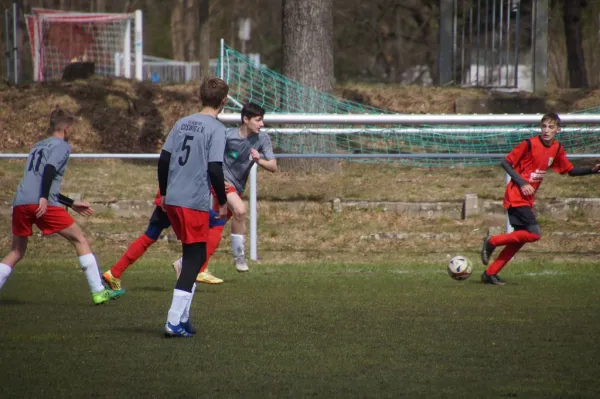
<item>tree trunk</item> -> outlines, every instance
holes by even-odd
[[[283,74],[291,78],[320,91],[331,92],[334,84],[333,41],[333,25],[332,0],[283,0]]]
[[[198,22],[196,18],[198,5],[196,4],[197,0],[185,0],[184,17],[184,26],[183,31],[185,47],[185,54],[184,61],[192,61],[197,59],[198,45],[197,43],[198,39]]]
[[[199,0],[199,9],[198,22],[200,27],[199,32],[199,58],[202,76],[207,76],[211,74],[209,65],[210,53],[210,27],[209,22],[210,4],[210,0]]]
[[[171,16],[171,23],[170,28],[172,48],[173,48],[173,58],[176,60],[181,61],[185,60],[185,44],[183,38],[184,20],[185,0],[175,0],[173,6],[173,10]]]
[[[282,20],[283,40],[283,74],[290,78],[319,91],[332,92],[334,81],[333,40],[333,0],[283,0]],[[297,96],[288,93],[285,87],[280,87],[280,111],[285,112],[325,112],[320,101],[306,96]],[[303,159],[292,159],[287,162],[281,162],[282,170],[289,169],[309,171],[315,169],[339,170],[339,161],[328,159],[319,160]],[[329,153],[336,152],[335,142],[319,140],[319,136],[310,134],[302,137],[295,137],[295,142],[304,152],[317,153]]]
[[[588,87],[588,83],[583,48],[581,13],[583,7],[582,0],[564,0],[563,9],[563,19],[565,31],[567,56],[567,66],[571,88],[584,88]]]
[[[106,0],[96,0],[95,2],[96,4],[95,11],[99,13],[103,13],[107,11],[106,4]]]

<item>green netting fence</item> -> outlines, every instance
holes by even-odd
[[[528,125],[499,126],[495,125],[422,125],[418,126],[392,125],[301,125],[269,126],[268,131],[277,152],[296,154],[431,154],[432,158],[380,158],[367,160],[371,162],[392,162],[416,166],[446,166],[461,165],[466,166],[498,163],[498,158],[480,157],[468,157],[446,158],[433,156],[441,154],[506,154],[521,141],[539,133],[539,127]],[[299,83],[263,66],[256,65],[254,60],[225,45],[222,51],[223,57],[219,60],[218,75],[223,77],[230,87],[230,98],[225,111],[238,112],[245,102],[251,101],[260,105],[269,113],[289,113],[308,114],[313,113],[386,115],[394,112],[338,98],[330,94],[320,92]],[[558,138],[569,154],[591,154],[600,153],[600,126],[583,125],[577,126],[570,125],[563,128]],[[600,113],[600,106],[581,111],[581,113]]]

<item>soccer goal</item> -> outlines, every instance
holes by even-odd
[[[132,13],[86,13],[34,8],[32,14],[26,15],[26,22],[30,39],[35,81],[45,81],[62,77],[65,68],[74,63],[85,63],[92,66],[94,74],[104,76],[121,76],[143,80],[143,44],[142,11],[138,10]],[[122,62],[115,63],[116,54],[122,54]],[[115,65],[119,65],[121,70],[115,71]]]

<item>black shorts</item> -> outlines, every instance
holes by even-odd
[[[154,211],[150,218],[149,223],[149,224],[158,228],[163,229],[170,228],[171,224],[167,215],[162,209],[162,208],[157,206]]]
[[[523,206],[519,207],[512,207],[507,209],[510,224],[516,230],[525,229],[529,226],[533,226],[538,225],[536,217],[531,207],[527,206]]]

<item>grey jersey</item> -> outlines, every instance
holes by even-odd
[[[248,177],[250,171],[255,162],[251,159],[250,150],[253,148],[259,152],[264,159],[271,160],[275,158],[271,141],[267,132],[260,132],[257,134],[252,134],[245,138],[240,136],[239,128],[227,129],[225,155],[223,167],[225,180],[234,186],[238,193],[243,193]]]
[[[42,175],[46,165],[53,165],[56,169],[56,174],[50,188],[48,199],[48,205],[60,205],[58,201],[58,196],[69,156],[71,152],[71,147],[68,143],[61,139],[56,137],[50,137],[35,144],[31,150],[27,159],[23,176],[18,187],[13,203],[14,206],[21,205],[30,205],[39,203],[41,192]]]
[[[165,204],[177,206],[203,211],[209,211],[211,203],[210,183],[208,173],[208,162],[223,162],[225,143],[225,126],[219,121],[210,115],[194,114],[178,120],[168,136],[162,149],[171,153]]]

